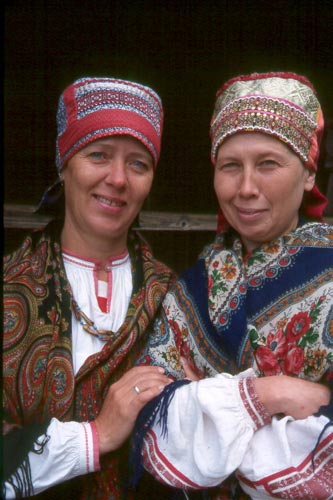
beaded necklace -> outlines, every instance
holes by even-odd
[[[85,331],[103,341],[112,340],[116,339],[116,333],[110,330],[100,329],[96,327],[94,322],[90,319],[88,317],[81,309],[77,302],[71,297],[71,307],[73,312],[76,319],[82,326]]]
[[[79,305],[74,298],[72,290],[70,286],[71,304],[71,309],[74,314],[75,318],[81,325],[84,331],[94,336],[102,341],[114,341],[117,337],[117,332],[113,332],[112,330],[98,329],[95,324],[82,310]],[[136,263],[139,262],[138,256],[134,252],[134,256],[130,244],[129,249],[130,258],[134,289],[136,289],[137,285],[137,280],[141,278],[137,268]]]

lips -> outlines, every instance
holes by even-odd
[[[103,196],[98,195],[94,194],[96,195],[93,195],[96,200],[102,203],[112,207],[121,207],[125,205],[125,202],[116,198],[107,198]]]
[[[259,220],[267,213],[267,209],[259,208],[247,208],[235,207],[239,218],[242,219],[247,222],[255,222]]]
[[[267,209],[253,208],[246,208],[236,207],[237,210],[240,214],[249,215],[259,214],[265,212],[266,210]]]

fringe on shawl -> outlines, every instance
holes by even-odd
[[[3,465],[3,481],[9,483],[14,489],[16,498],[22,498],[28,496],[33,495],[33,487],[31,477],[31,473],[30,464],[28,456],[29,451],[38,454],[43,453],[44,448],[50,437],[45,433],[48,423],[42,424],[32,424],[22,429],[18,428],[14,429],[10,433],[3,437],[3,455],[5,458]],[[3,499],[5,497],[5,486],[3,483],[2,488]]]
[[[173,382],[167,386],[165,388],[161,394],[148,403],[141,411],[137,419],[133,434],[129,459],[130,472],[129,487],[135,487],[138,483],[144,469],[142,464],[141,451],[144,438],[146,434],[156,422],[161,425],[162,431],[162,435],[166,436],[168,431],[167,426],[168,409],[176,390],[183,385],[190,383],[190,380],[184,379]]]

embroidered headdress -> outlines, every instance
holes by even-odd
[[[319,147],[323,132],[324,123],[322,111],[313,86],[306,77],[291,73],[255,73],[234,78],[226,82],[217,93],[210,131],[212,144],[211,158],[214,165],[218,148],[227,137],[239,132],[260,132],[268,134],[277,138],[288,145],[299,157],[307,168],[316,171],[319,152]],[[301,210],[310,218],[321,219],[327,202],[326,198],[315,185],[311,192],[305,194]]]
[[[163,121],[163,110],[160,98],[153,90],[146,86],[136,83],[119,79],[109,78],[94,78],[86,77],[78,80],[65,89],[60,97],[57,114],[58,133],[56,151],[56,165],[59,173],[69,159],[76,153],[90,142],[103,137],[115,135],[129,135],[141,141],[151,154],[156,168],[160,152]]]

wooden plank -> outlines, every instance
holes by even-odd
[[[137,228],[143,231],[215,231],[217,222],[217,215],[203,214],[194,214],[166,212],[142,211],[139,215],[139,224]],[[18,205],[4,204],[4,227],[10,229],[35,229],[44,226],[52,219],[48,216],[37,214],[35,212],[36,207],[32,205]]]
[[[145,231],[215,231],[217,224],[217,216],[213,214],[201,214],[149,211],[142,211],[139,216],[139,226],[136,228]],[[32,205],[24,205],[4,204],[4,228],[13,229],[34,229],[45,226],[50,220],[50,216],[41,215],[34,213],[36,207]],[[325,217],[325,221],[333,225],[333,216]]]
[[[215,231],[217,224],[217,216],[209,214],[196,214],[184,213],[164,212],[142,211],[139,216],[139,226],[140,230],[177,231]]]

